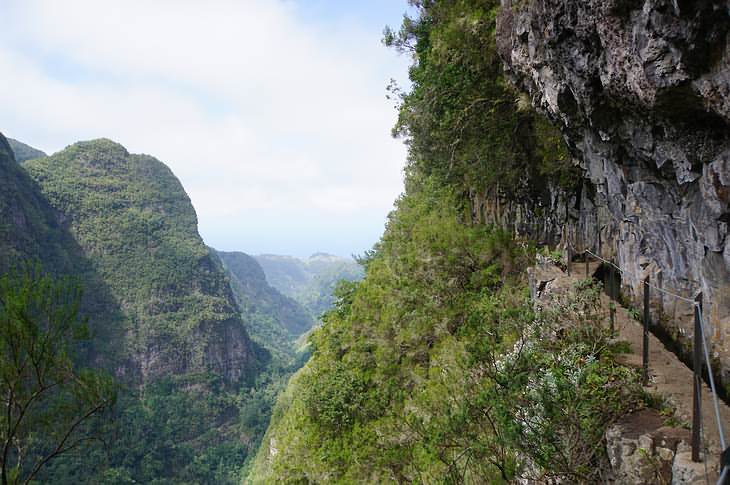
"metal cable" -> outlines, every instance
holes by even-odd
[[[681,300],[682,300],[694,305],[695,301],[694,300],[669,291],[650,283],[649,282],[648,286],[660,292]],[[602,261],[612,266],[622,273],[635,277],[636,279],[640,279],[640,277],[626,270],[622,269],[612,262],[607,260],[587,249],[582,252],[589,254]]]
[[[722,449],[726,451],[727,445],[720,410],[717,390],[715,385],[714,378],[710,356],[706,338],[704,317],[701,305],[694,300],[666,290],[650,283],[649,282],[648,286],[660,292],[691,304],[697,309],[700,322],[700,329],[705,361],[708,368],[708,372],[709,382],[713,399],[713,405]],[[630,275],[639,280],[638,276],[621,268],[611,261],[605,259],[586,248],[582,254],[589,254],[601,261],[612,266],[622,274]],[[721,476],[717,483],[722,484],[726,478],[730,478],[730,467],[724,467]],[[701,408],[700,411],[700,420],[701,426],[700,433],[704,445],[704,424],[702,418]],[[568,244],[574,251],[575,249],[569,242]]]
[[[708,369],[709,381],[713,396],[714,409],[718,427],[722,449],[725,450],[727,446],[725,438],[724,429],[721,418],[719,404],[713,374],[708,348],[705,336],[705,328],[703,313],[700,305],[697,302],[695,305],[698,311],[700,322],[701,337],[704,351],[705,359]]]
[[[730,467],[724,467],[721,475],[717,483],[717,485],[724,485],[726,480],[726,479],[730,479]]]

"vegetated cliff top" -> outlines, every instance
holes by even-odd
[[[183,375],[198,371],[212,372],[222,375],[228,381],[238,380],[256,367],[256,350],[247,335],[224,272],[198,234],[196,213],[181,184],[168,167],[151,156],[130,154],[123,146],[107,139],[75,143],[52,156],[28,161],[23,165],[64,221],[124,312],[127,340],[121,348],[133,368],[129,370],[144,382],[165,375]]]
[[[32,159],[47,156],[45,152],[42,151],[31,146],[11,138],[6,138],[9,144],[11,149],[15,156],[15,160],[19,163]]]
[[[83,479],[90,483],[115,482],[204,483],[214,475],[223,483],[235,483],[241,463],[262,434],[267,418],[268,390],[254,389],[252,383],[272,356],[250,340],[223,267],[198,234],[196,213],[183,187],[167,166],[151,156],[130,154],[122,145],[106,139],[76,143],[53,155],[16,164],[8,146],[0,138],[0,170],[13,178],[0,177],[0,211],[3,223],[0,244],[22,249],[25,244],[36,244],[37,248],[19,255],[39,258],[44,265],[55,255],[47,248],[48,241],[74,249],[77,257],[66,267],[81,279],[87,294],[98,295],[86,309],[94,331],[93,363],[111,368],[125,385],[116,417],[120,431],[106,453],[81,454],[55,460],[44,480],[49,483],[79,483],[78,470],[84,470]],[[130,389],[144,389],[143,393],[126,392]],[[0,261],[9,253],[2,251]]]

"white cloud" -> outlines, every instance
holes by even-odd
[[[401,169],[406,152],[401,144],[388,136],[396,114],[384,97],[388,77],[404,77],[406,61],[379,45],[380,27],[320,22],[316,26],[303,21],[297,4],[289,1],[97,0],[6,0],[0,8],[8,30],[0,34],[0,102],[6,115],[1,129],[51,152],[77,140],[105,136],[123,143],[130,151],[149,153],[165,161],[182,180],[199,214],[202,232],[210,244],[246,250],[257,243],[249,230],[246,241],[235,235],[242,231],[224,231],[234,221],[264,230],[269,221],[257,221],[256,210],[266,211],[266,218],[279,217],[282,225],[299,226],[293,219],[306,212],[322,233],[322,250],[343,225],[337,222],[362,217],[363,224],[380,225],[401,187]],[[353,240],[351,251],[360,251],[373,241]],[[292,252],[297,252],[295,234],[291,235]],[[398,23],[398,18],[382,21]]]

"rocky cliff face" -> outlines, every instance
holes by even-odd
[[[624,290],[639,296],[643,278],[650,275],[652,282],[690,298],[702,290],[715,355],[720,360],[724,382],[730,382],[730,239],[727,234],[730,221],[730,47],[728,33],[730,26],[730,1],[646,0],[504,0],[498,23],[498,46],[509,76],[562,130],[572,152],[585,171],[586,180],[579,194],[555,204],[560,217],[555,230],[578,248],[587,247],[615,259],[625,271]],[[654,292],[655,317],[673,337],[686,346],[692,334],[692,305],[686,302]]]

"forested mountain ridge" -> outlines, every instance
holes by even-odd
[[[141,155],[131,155],[120,145],[104,139],[75,144],[49,157],[28,161],[23,166],[40,187],[43,194],[60,214],[98,273],[103,277],[125,314],[125,373],[134,381],[142,384],[161,376],[179,376],[204,371],[218,374],[231,384],[250,374],[257,364],[255,347],[249,340],[224,275],[197,232],[197,218],[188,197],[179,182],[167,167],[152,157]]]
[[[273,357],[249,338],[223,266],[198,235],[196,214],[180,183],[166,166],[150,156],[129,154],[122,146],[106,139],[77,143],[50,157],[35,158],[18,165],[6,140],[0,136],[0,212],[2,216],[0,266],[5,271],[27,261],[38,261],[51,275],[69,275],[79,280],[85,291],[81,311],[88,316],[93,340],[83,356],[87,365],[104,368],[116,377],[120,392],[108,445],[85,448],[83,454],[68,454],[52,460],[39,477],[42,483],[236,483],[241,465],[258,440],[268,419],[266,391],[259,392],[253,383]]]
[[[316,253],[307,258],[301,259],[296,257],[265,254],[254,256],[263,269],[269,284],[285,295],[291,297],[306,308],[313,319],[318,320],[323,312],[331,308],[334,301],[333,292],[338,281],[343,280],[354,281],[362,278],[363,270],[358,263],[348,258],[344,258],[324,253]]]
[[[294,300],[282,294],[268,284],[262,268],[253,257],[241,252],[228,252],[216,251],[230,279],[231,288],[241,311],[249,334],[252,340],[271,352],[274,358],[272,364],[285,370],[297,365],[298,361],[306,358],[306,354],[300,354],[296,341],[298,337],[312,328],[314,321],[307,310]]]
[[[280,323],[292,337],[296,337],[309,330],[315,324],[307,311],[291,298],[282,294],[276,289],[268,284],[265,273],[255,258],[244,253],[238,252],[229,252],[217,251],[218,255],[227,269],[243,287],[244,298],[239,299],[239,305],[254,312],[268,313],[276,316]]]
[[[198,233],[196,214],[181,184],[166,166],[151,156],[130,154],[123,146],[106,139],[78,143],[50,156],[27,156],[23,163],[17,163],[11,145],[0,135],[0,213],[3,223],[0,227],[0,267],[4,272],[24,261],[38,261],[51,275],[73,275],[85,289],[82,310],[89,318],[93,338],[81,357],[86,365],[109,370],[120,386],[119,403],[113,411],[114,436],[107,446],[89,448],[83,455],[66,455],[53,460],[39,475],[41,481],[60,483],[237,483],[241,466],[250,460],[268,424],[274,401],[290,374],[303,364],[309,352],[297,349],[296,338],[311,328],[315,320],[300,304],[269,286],[257,260],[242,253],[219,253],[205,246]],[[317,297],[328,298],[327,288],[318,288]],[[331,257],[320,257],[325,268],[332,266]]]

